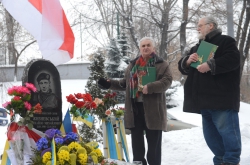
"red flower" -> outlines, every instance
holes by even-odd
[[[17,96],[14,96],[13,99],[14,100],[16,101],[21,100],[21,97]]]
[[[86,104],[82,101],[77,101],[75,104],[75,105],[77,108],[81,108],[85,106],[83,105]]]
[[[30,90],[34,92],[36,92],[36,88],[33,84],[29,83],[25,83],[26,87]]]
[[[115,97],[117,95],[116,92],[113,92],[112,97]]]
[[[92,98],[90,94],[88,93],[84,94],[83,97],[84,101],[88,101],[92,102]]]
[[[17,92],[21,94],[30,94],[31,93],[29,89],[27,87],[21,86],[21,87],[17,89]]]
[[[75,98],[73,99],[72,99],[70,103],[74,104],[78,102],[79,101]]]
[[[25,108],[29,111],[30,111],[32,107],[30,103],[26,101],[25,103],[24,101]]]
[[[91,108],[96,109],[97,107],[96,103],[95,102],[91,102]]]
[[[39,114],[43,113],[42,112],[42,105],[41,107],[40,103],[39,103],[35,105],[34,109],[34,113]]]
[[[69,96],[66,96],[68,102],[70,102],[71,104],[75,104],[71,102],[74,101],[76,99],[74,95],[70,94]]]
[[[114,92],[112,93],[108,93],[103,97],[106,98],[112,98],[116,96],[116,93]]]
[[[83,99],[83,94],[79,93],[75,94],[74,94],[77,99]]]
[[[91,108],[95,109],[97,106],[95,102],[91,101],[85,101],[84,107],[86,107],[88,109],[93,109]]]

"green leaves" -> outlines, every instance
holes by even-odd
[[[30,130],[33,128],[33,123],[28,123],[27,126]]]

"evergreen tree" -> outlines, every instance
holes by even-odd
[[[122,59],[122,55],[119,49],[116,39],[111,39],[110,42],[110,44],[108,48],[107,60],[105,61],[106,69],[107,76],[110,78],[122,78],[124,75],[124,69],[126,68],[120,66]]]
[[[122,56],[122,60],[127,64],[129,64],[130,59],[128,55],[129,54],[129,50],[130,46],[128,45],[127,38],[124,32],[123,32],[121,36],[118,36],[118,40],[117,40],[119,44],[120,51]]]
[[[90,71],[90,76],[85,87],[85,92],[91,94],[93,98],[98,98],[102,99],[104,97],[105,91],[100,89],[98,86],[98,81],[101,77],[105,77],[104,66],[104,61],[105,61],[103,53],[101,51],[97,51],[93,56],[93,58],[89,67],[88,68]],[[87,143],[88,142],[93,141],[102,142],[102,134],[101,130],[96,128],[95,123],[96,125],[96,121],[94,121],[92,128],[91,128],[84,123],[78,126],[79,133],[83,141]]]
[[[110,41],[110,45],[108,49],[107,59],[105,62],[106,67],[106,71],[108,78],[116,79],[123,78],[124,76],[125,69],[127,68],[127,64],[123,61],[123,56],[121,52],[120,53],[119,43],[115,40],[117,39],[111,39]],[[119,103],[124,103],[125,101],[125,92],[121,91],[113,91],[117,93],[116,98],[116,99],[118,102]]]
[[[97,51],[93,56],[92,62],[88,68],[90,71],[90,77],[88,79],[87,83],[85,87],[85,92],[91,94],[93,98],[98,98],[102,99],[104,94],[105,94],[105,91],[101,90],[98,86],[98,81],[101,77],[105,77],[104,65],[104,61],[105,61],[103,53],[101,51]]]

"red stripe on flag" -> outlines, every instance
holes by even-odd
[[[13,138],[16,131],[26,132],[29,138],[33,139],[36,143],[41,137],[33,131],[27,128],[29,127],[25,126],[19,126],[16,122],[12,122],[9,127],[8,130],[7,135],[7,139],[10,140],[14,140]],[[23,128],[25,129],[20,129]]]
[[[42,13],[42,0],[27,0],[41,13]]]
[[[76,126],[76,124],[72,124],[72,131],[77,134],[78,132]]]
[[[75,41],[74,35],[70,26],[67,19],[64,10],[63,13],[63,17],[64,33],[64,41],[60,48],[59,49],[68,51],[71,59],[72,57],[73,59],[74,51],[74,39]]]

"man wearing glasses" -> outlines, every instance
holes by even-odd
[[[238,165],[240,161],[241,147],[241,139],[238,114],[240,102],[240,54],[234,39],[229,36],[222,35],[217,23],[213,17],[204,17],[199,20],[197,28],[199,42],[193,47],[187,55],[180,59],[178,66],[179,70],[183,74],[188,76],[184,85],[184,100],[183,111],[185,112],[198,113],[202,115],[203,133],[208,146],[214,155],[213,161],[215,165]],[[190,67],[190,64],[198,60],[197,50],[202,39],[203,40],[218,46],[218,47],[213,57],[206,62],[201,64],[196,68]]]

